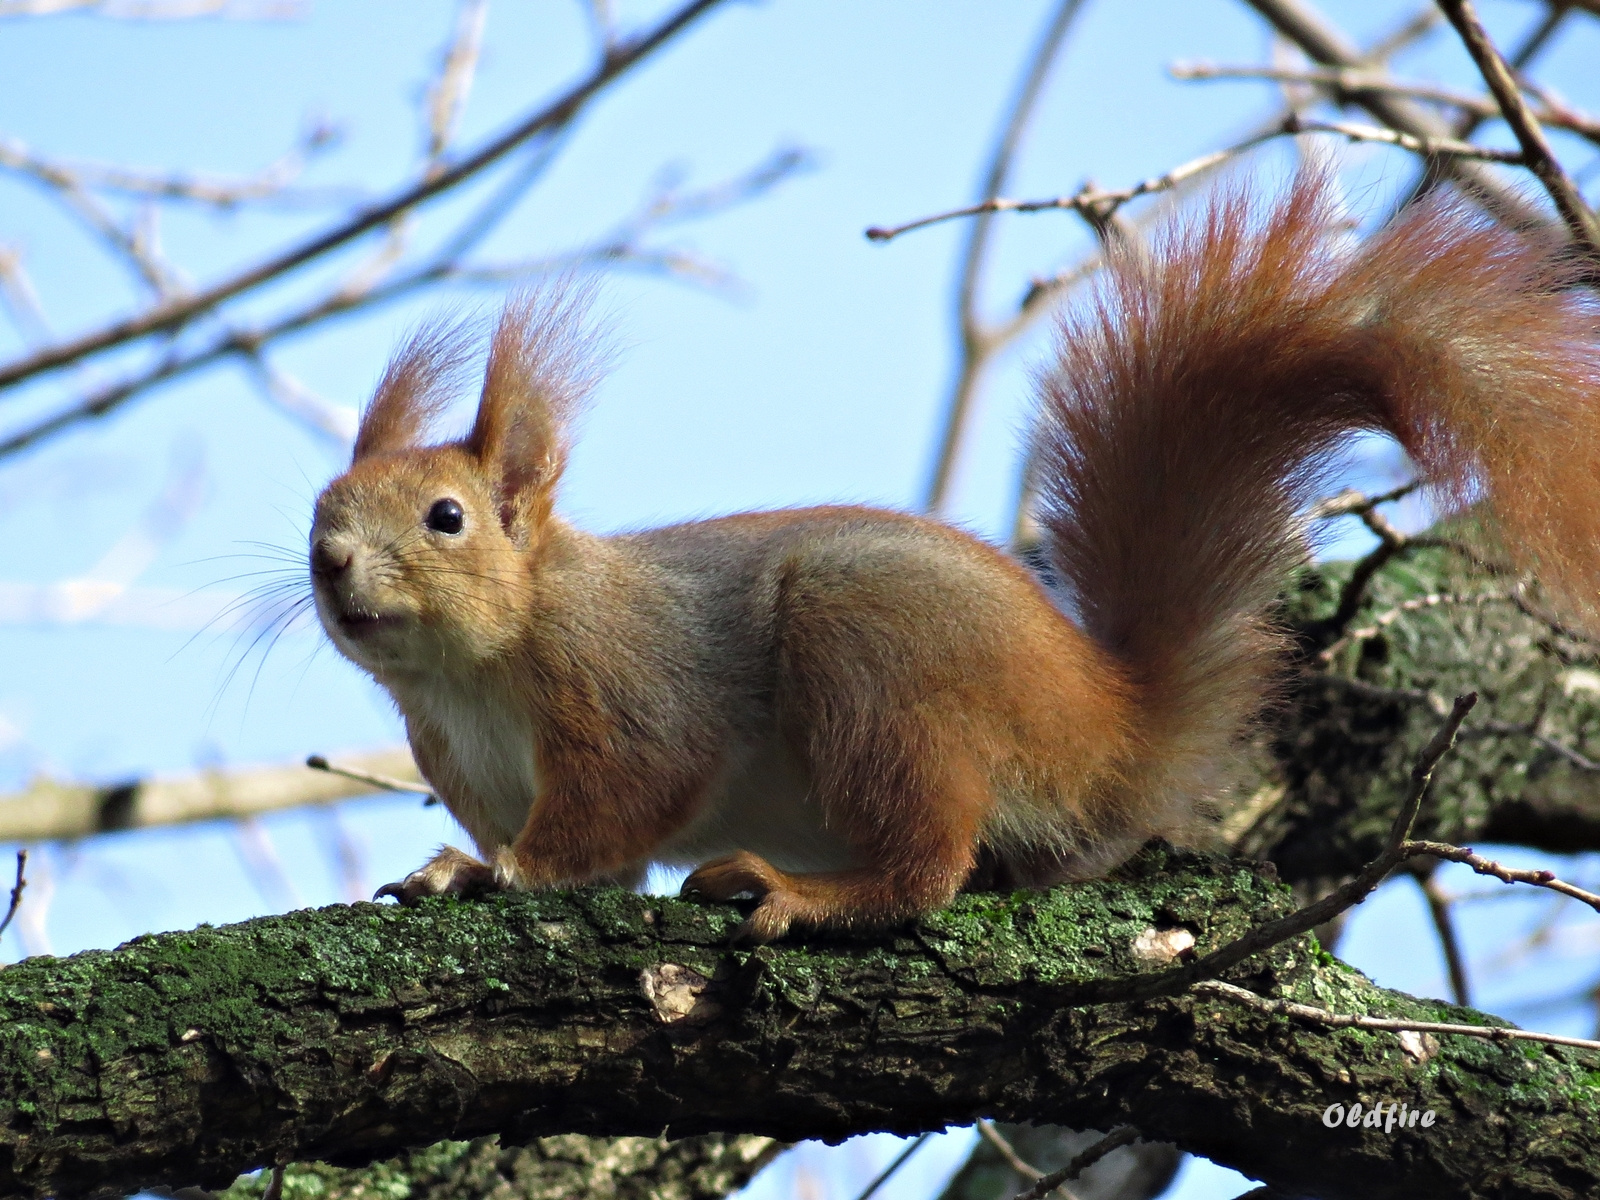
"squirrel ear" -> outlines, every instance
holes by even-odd
[[[498,484],[502,525],[518,541],[549,516],[556,484],[564,467],[568,445],[566,426],[598,382],[606,358],[586,320],[594,289],[567,281],[521,294],[506,305],[493,336],[476,422],[464,445]]]
[[[434,321],[419,328],[393,357],[370,403],[362,415],[354,448],[352,462],[377,454],[395,453],[413,447],[432,418],[450,401],[463,368],[471,356],[467,327],[461,323]]]

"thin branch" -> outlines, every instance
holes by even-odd
[[[1276,126],[1224,149],[1209,153],[1123,190],[1103,190],[1086,185],[1073,194],[1033,200],[1017,200],[998,196],[977,204],[941,212],[890,227],[872,226],[864,234],[871,241],[887,242],[903,234],[954,219],[1003,213],[1033,213],[1049,211],[1077,211],[1103,222],[1124,205],[1139,197],[1172,189],[1195,176],[1215,168],[1275,138],[1305,134],[1331,134],[1351,141],[1391,145],[1428,157],[1455,157],[1508,165],[1525,165],[1521,152],[1486,147],[1443,136],[1423,137],[1380,127],[1341,122],[1308,121],[1292,113]]]
[[[304,426],[339,447],[347,449],[354,441],[358,417],[354,409],[335,404],[316,394],[297,379],[278,368],[258,349],[245,354],[264,395],[274,407],[288,414]]]
[[[429,173],[440,171],[443,157],[451,142],[471,89],[480,56],[483,32],[488,12],[488,0],[461,0],[454,37],[442,58],[438,75],[426,92],[426,136],[425,155]]]
[[[1063,1167],[1058,1170],[1042,1176],[1027,1189],[1017,1195],[1014,1200],[1042,1200],[1061,1185],[1074,1179],[1114,1150],[1138,1140],[1140,1136],[1139,1131],[1130,1126],[1124,1126],[1113,1131],[1075,1157]]]
[[[1110,191],[1085,186],[1071,195],[1035,200],[1015,200],[996,196],[979,203],[935,214],[890,227],[873,226],[865,230],[865,236],[872,241],[887,242],[903,234],[949,220],[974,216],[983,217],[1002,212],[1028,213],[1067,210],[1095,212],[1104,218],[1137,197],[1171,189],[1190,178],[1212,169],[1266,141],[1285,134],[1285,122],[1225,149],[1206,154],[1178,166],[1162,175],[1147,179],[1129,188]]]
[[[64,783],[42,777],[20,792],[0,796],[0,842],[31,842],[70,839],[116,830],[230,818],[312,804],[323,804],[370,793],[380,785],[365,779],[308,772],[301,761],[273,766],[201,771],[184,775],[138,779],[103,785]],[[340,765],[391,781],[415,769],[408,751],[403,747],[351,757]]]
[[[1324,663],[1331,662],[1341,651],[1376,637],[1402,616],[1422,610],[1444,606],[1472,607],[1499,604],[1515,605],[1515,597],[1505,593],[1456,594],[1449,593],[1430,593],[1398,604],[1374,617],[1369,624],[1345,633],[1319,653],[1318,660]]]
[[[1427,904],[1446,963],[1454,1002],[1463,1007],[1470,1006],[1470,991],[1465,961],[1456,930],[1452,908],[1453,899],[1438,886],[1434,865],[1413,863],[1409,872],[1419,887]]]
[[[1348,489],[1336,495],[1316,502],[1307,513],[1310,519],[1323,520],[1346,515],[1353,515],[1364,517],[1381,505],[1397,501],[1417,491],[1422,485],[1421,479],[1413,479],[1386,492],[1373,495],[1368,495],[1355,489]]]
[[[1333,1028],[1357,1028],[1403,1032],[1465,1035],[1497,1042],[1517,1040],[1600,1051],[1600,1041],[1529,1031],[1510,1027],[1419,1021],[1335,1013],[1308,1005],[1263,997],[1242,987],[1216,980],[1205,980],[1194,985],[1194,990],[1226,998],[1267,1014],[1288,1016]]]
[[[723,0],[691,0],[644,34],[617,46],[589,75],[558,98],[439,173],[412,184],[333,227],[210,287],[26,356],[0,368],[0,389],[116,346],[183,325],[224,302],[325,255],[473,177],[531,139],[567,125],[596,94]]]
[[[1477,702],[1477,693],[1458,695],[1447,717],[1419,755],[1411,771],[1408,791],[1393,823],[1385,849],[1351,879],[1319,900],[1280,918],[1263,923],[1216,950],[1174,969],[1112,981],[1097,990],[1100,1000],[1141,1000],[1179,993],[1200,980],[1211,979],[1252,956],[1322,925],[1365,900],[1394,869],[1411,856],[1403,851],[1437,764],[1453,745],[1465,717]]]
[[[1486,33],[1470,0],[1437,0],[1440,8],[1457,31],[1501,109],[1501,113],[1521,146],[1524,163],[1545,187],[1575,241],[1592,256],[1600,259],[1600,223],[1588,208],[1582,196],[1553,153],[1538,120],[1522,96],[1510,69]]]
[[[854,1200],[869,1200],[891,1178],[904,1166],[906,1162],[928,1142],[933,1134],[925,1133],[915,1139],[856,1196]]]
[[[998,1132],[992,1121],[981,1117],[976,1123],[976,1127],[981,1137],[989,1142],[1015,1172],[1028,1180],[1033,1181],[1043,1178],[1045,1173],[1022,1159],[1010,1142]]]
[[[217,17],[236,20],[277,20],[298,19],[306,14],[306,4],[301,0],[0,0],[0,19],[29,16],[46,16],[72,12],[90,12],[103,17],[128,20],[180,20],[204,17]]]
[[[1259,14],[1314,61],[1325,66],[1350,68],[1368,65],[1368,59],[1335,27],[1304,0],[1245,0]],[[1441,155],[1430,162],[1479,198],[1495,213],[1517,227],[1535,227],[1546,223],[1545,219],[1511,188],[1470,158]],[[1357,102],[1382,123],[1398,131],[1420,139],[1449,138],[1453,130],[1425,107],[1403,98],[1376,94],[1357,97]]]
[[[970,227],[956,287],[956,326],[961,350],[956,376],[947,400],[938,447],[922,503],[923,511],[937,512],[945,502],[982,371],[1001,343],[985,327],[977,312],[977,295],[989,246],[990,222],[982,217]],[[990,156],[980,193],[985,200],[996,198],[1004,186],[1024,134],[1082,0],[1061,0],[1034,52]]]
[[[248,203],[303,206],[353,202],[362,196],[357,189],[337,186],[297,189],[291,186],[303,171],[311,156],[338,143],[338,130],[323,122],[309,127],[296,146],[254,174],[241,178],[181,173],[168,175],[97,163],[53,160],[37,154],[16,138],[0,138],[0,167],[59,187],[64,182],[88,191],[118,193],[144,199],[190,202],[229,211]]]
[[[369,785],[385,791],[420,795],[433,799],[433,792],[429,786],[410,782],[387,775],[350,767],[332,764],[323,755],[310,755],[305,762],[306,767]]]
[[[1403,847],[1410,855],[1424,855],[1468,865],[1477,873],[1494,877],[1506,883],[1520,882],[1547,889],[1578,900],[1600,913],[1600,895],[1561,881],[1551,871],[1534,869],[1513,869],[1479,855],[1469,848],[1431,841],[1418,840],[1406,842]]]
[[[19,848],[16,853],[16,871],[15,882],[11,890],[8,908],[3,919],[0,919],[0,935],[3,935],[14,919],[20,907],[23,892],[27,884],[25,874],[28,852],[25,848]]]
[[[1410,19],[1404,21],[1391,32],[1378,40],[1363,56],[1363,62],[1374,65],[1382,64],[1424,37],[1433,30],[1443,17],[1432,3],[1424,3]]]
[[[0,165],[18,170],[50,189],[65,208],[70,212],[118,258],[131,268],[136,278],[162,298],[171,297],[183,290],[183,282],[133,234],[123,227],[112,213],[69,170],[38,159],[24,161],[16,158],[13,144],[0,142]]]
[[[1342,101],[1359,94],[1381,93],[1443,104],[1483,118],[1500,117],[1500,106],[1489,96],[1469,94],[1437,84],[1394,79],[1385,72],[1364,68],[1288,68],[1268,66],[1222,66],[1204,63],[1180,63],[1171,67],[1168,72],[1177,80],[1202,81],[1253,79],[1310,85],[1327,89]],[[1537,116],[1544,124],[1576,133],[1600,144],[1600,120],[1570,109],[1541,104]],[[1452,140],[1463,141],[1459,134]]]
[[[0,439],[0,458],[21,452],[81,422],[105,416],[155,386],[189,374],[227,358],[240,356],[254,367],[266,345],[331,319],[380,306],[436,282],[497,283],[547,271],[561,271],[578,266],[639,265],[726,288],[728,275],[685,254],[626,246],[589,246],[567,256],[486,267],[462,266],[459,260],[496,226],[549,161],[549,153],[541,152],[466,220],[432,258],[395,276],[387,273],[400,248],[392,237],[380,253],[328,293],[262,327],[226,329],[200,348],[172,348],[149,367],[102,386],[59,410]],[[679,197],[680,204],[657,213],[657,222],[680,222],[718,212],[715,201],[731,204],[754,197],[806,167],[812,161],[804,150],[785,148],[739,178]],[[632,228],[641,236],[647,225],[636,215]]]
[[[0,245],[0,295],[14,326],[28,345],[40,345],[50,340],[51,332],[36,290],[22,262],[20,251],[13,247]]]

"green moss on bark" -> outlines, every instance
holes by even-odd
[[[359,904],[139,940],[112,951],[21,963],[0,976],[0,1194],[38,1196],[153,1184],[226,1186],[239,1171],[276,1162],[370,1163],[412,1146],[499,1133],[508,1147],[559,1134],[650,1137],[718,1132],[837,1139],[868,1130],[923,1131],[985,1115],[1094,1129],[1125,1122],[1286,1188],[1319,1195],[1590,1196],[1598,1184],[1599,1056],[1563,1050],[1528,1056],[1521,1049],[1452,1036],[1420,1063],[1391,1034],[1310,1029],[1206,996],[1141,1004],[1083,1003],[1104,982],[1155,968],[1135,955],[1135,939],[1149,928],[1187,927],[1204,951],[1288,907],[1287,891],[1266,871],[1198,856],[1153,850],[1110,880],[1009,897],[973,896],[902,930],[730,949],[737,910],[598,890],[426,903],[408,910]],[[1283,945],[1234,976],[1250,986],[1338,1009],[1437,1018],[1443,1007],[1378,989],[1304,940]],[[1429,1131],[1326,1130],[1319,1118],[1326,1105],[1361,1100],[1436,1108],[1441,1122]]]

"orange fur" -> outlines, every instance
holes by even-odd
[[[1579,269],[1551,243],[1496,225],[1458,199],[1438,197],[1417,206],[1350,254],[1332,240],[1324,182],[1311,173],[1265,214],[1238,193],[1221,195],[1197,224],[1169,232],[1150,256],[1121,256],[1090,309],[1064,325],[1058,362],[1042,382],[1044,512],[1055,568],[1067,583],[1083,628],[1123,664],[1137,691],[1139,749],[1118,806],[1151,832],[1181,831],[1195,799],[1220,787],[1235,743],[1268,691],[1281,646],[1263,617],[1301,546],[1293,518],[1327,456],[1351,430],[1392,432],[1446,502],[1486,497],[1511,555],[1584,617],[1596,616],[1600,570],[1600,355],[1592,300],[1570,287]]]
[[[595,379],[580,299],[532,298],[511,304],[494,335],[476,425],[462,443],[416,446],[460,355],[456,340],[428,333],[402,350],[365,418],[354,463],[319,499],[311,552],[318,611],[337,647],[384,684],[402,710],[420,768],[475,841],[484,862],[448,849],[389,892],[404,900],[440,892],[635,880],[649,860],[698,865],[685,887],[716,897],[754,896],[748,936],[899,920],[943,904],[962,886],[1042,884],[1104,872],[1150,836],[1187,837],[1202,806],[1224,788],[1233,748],[1269,689],[1280,647],[1264,616],[1298,547],[1294,516],[1319,463],[1349,430],[1391,429],[1449,499],[1489,496],[1510,547],[1582,616],[1597,609],[1600,431],[1593,313],[1552,250],[1445,202],[1420,209],[1344,258],[1326,240],[1322,185],[1307,177],[1264,218],[1231,197],[1148,256],[1116,260],[1097,304],[1064,328],[1059,364],[1042,380],[1045,521],[1076,624],[1015,561],[966,535],[930,520],[855,507],[741,515],[603,539],[570,528],[551,509],[566,450],[565,421]]]

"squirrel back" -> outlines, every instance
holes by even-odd
[[[1285,649],[1267,614],[1304,546],[1297,515],[1342,439],[1356,430],[1383,430],[1396,437],[1444,508],[1486,500],[1491,527],[1516,568],[1535,571],[1546,591],[1579,619],[1593,622],[1600,605],[1600,349],[1594,300],[1574,285],[1580,266],[1552,240],[1499,226],[1458,198],[1436,197],[1413,207],[1352,251],[1335,231],[1325,178],[1308,171],[1264,214],[1240,191],[1220,193],[1197,222],[1170,229],[1151,252],[1119,252],[1090,306],[1063,322],[1055,365],[1043,376],[1038,450],[1046,546],[1084,631],[1124,667],[1132,690],[1136,746],[1123,789],[1127,805],[1144,808],[1146,830],[1181,835],[1198,799],[1213,794],[1247,724],[1271,694]]]

